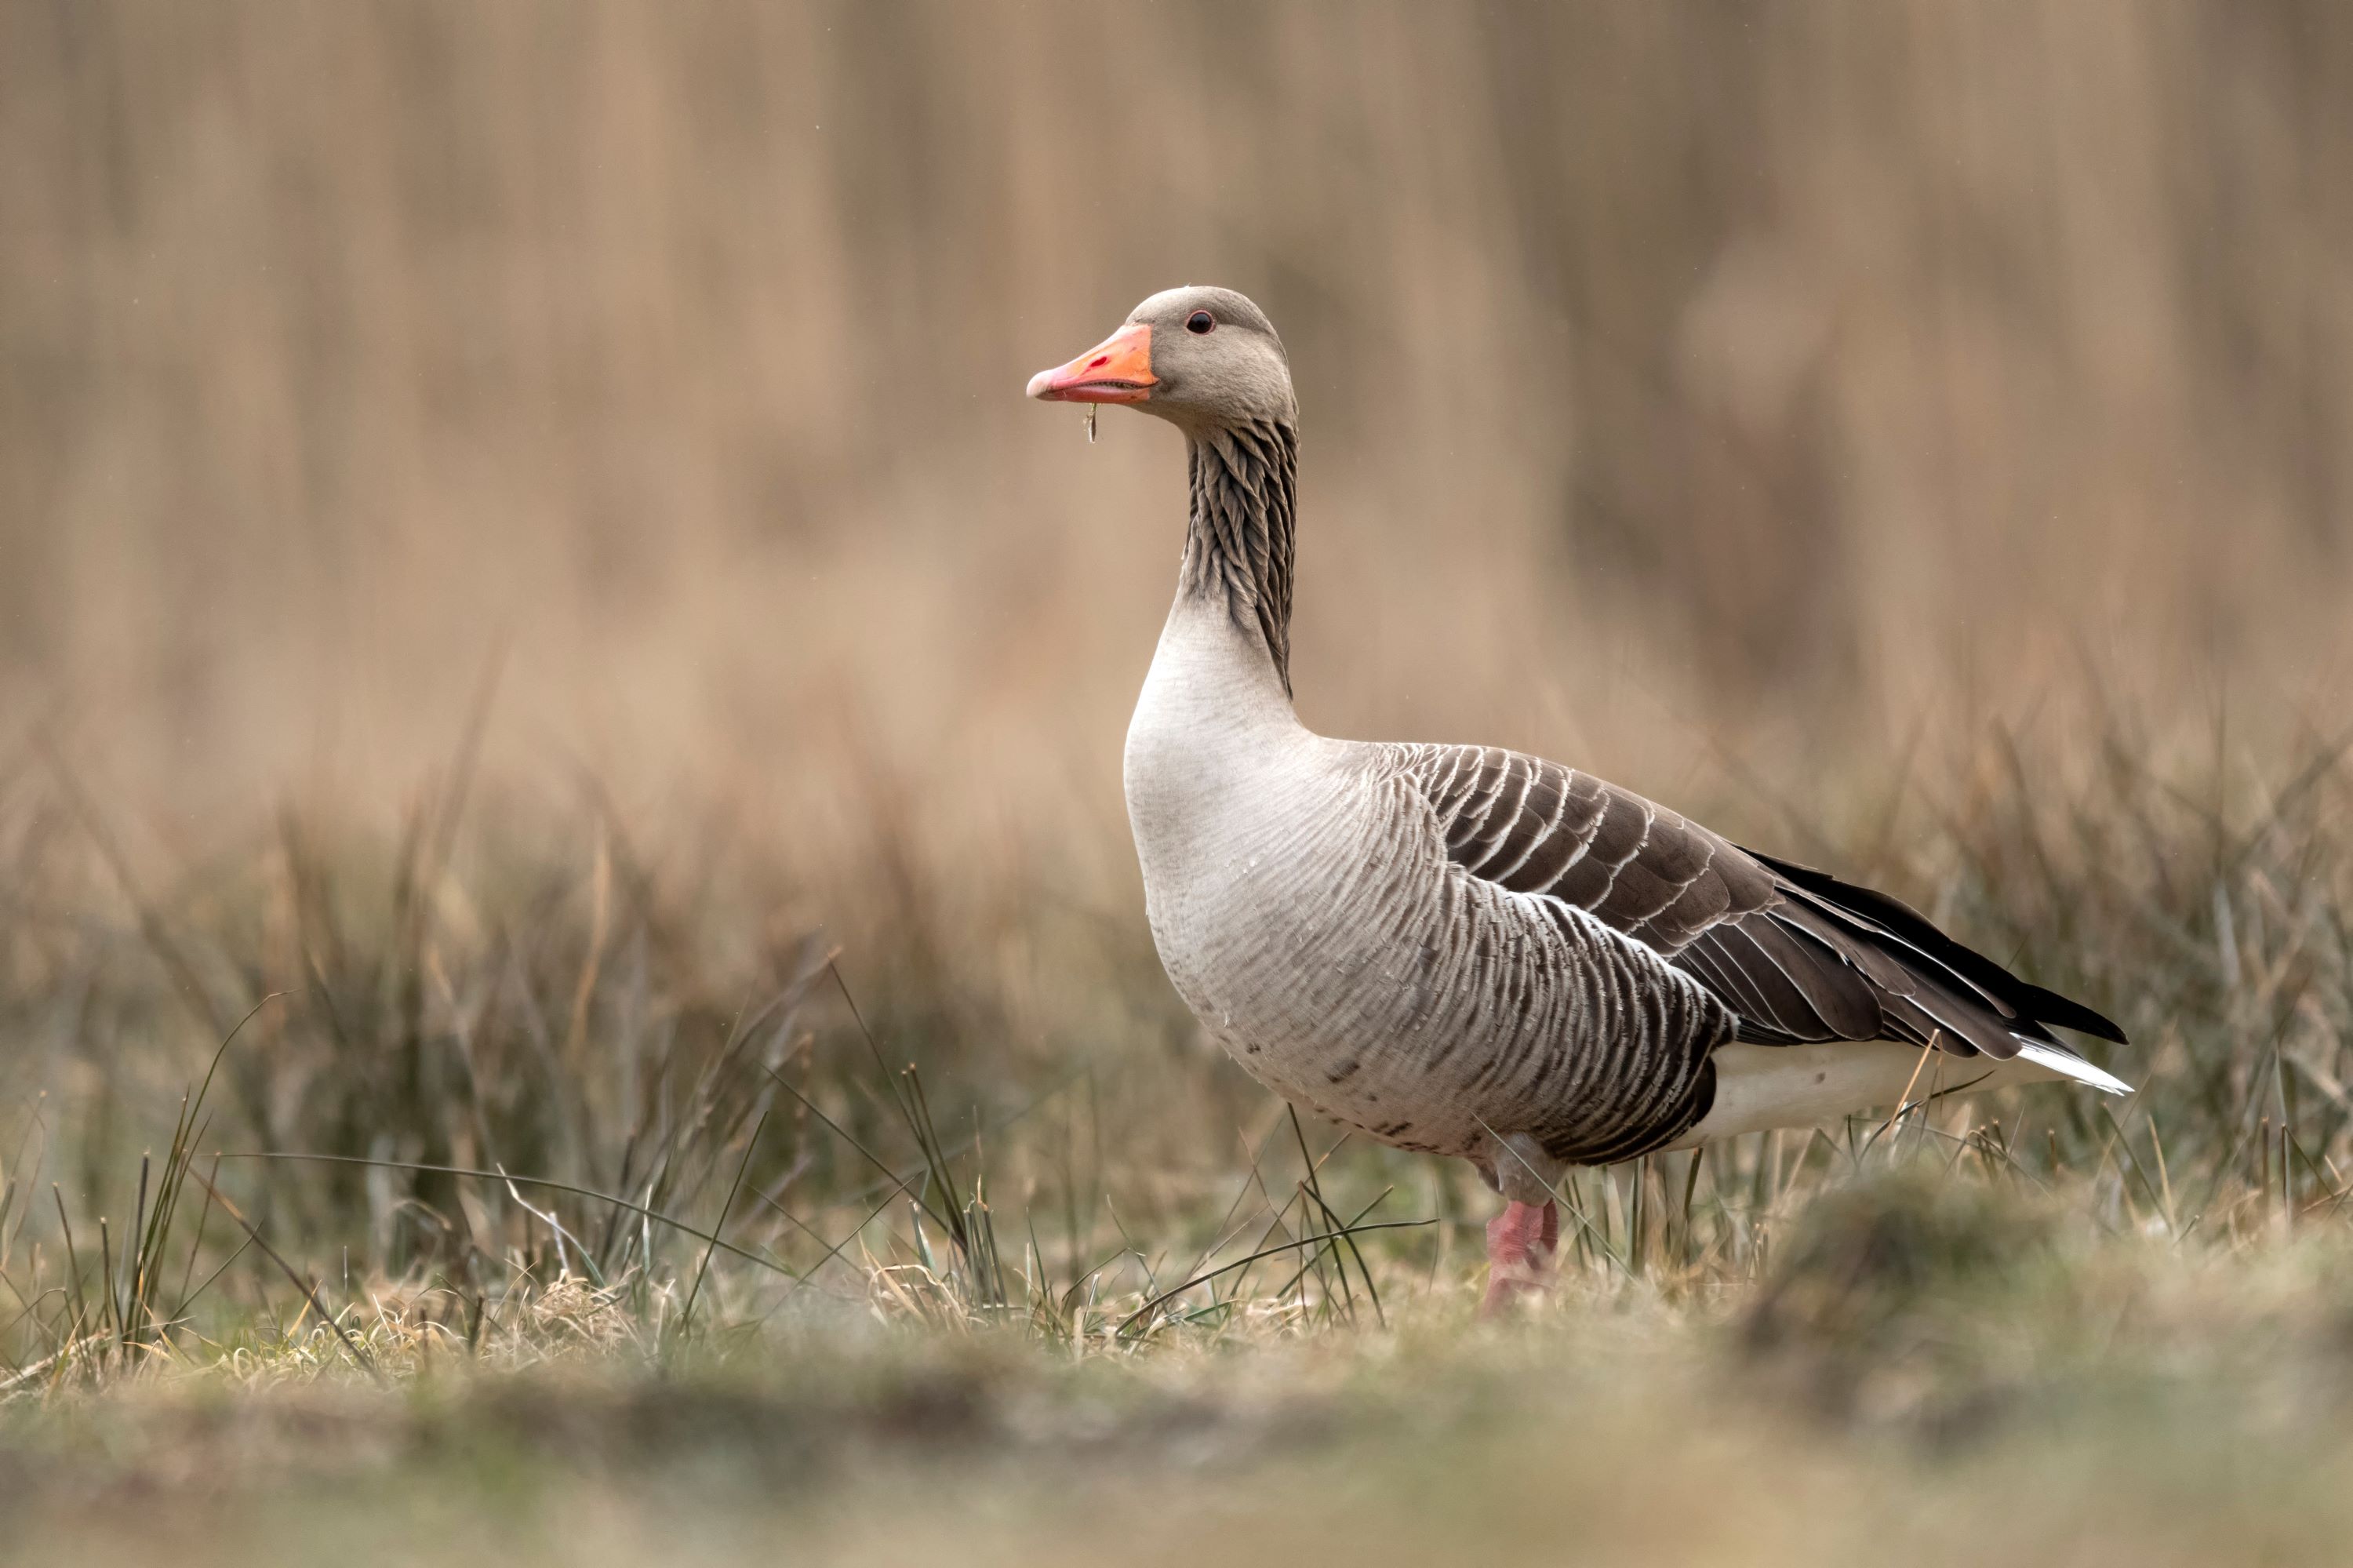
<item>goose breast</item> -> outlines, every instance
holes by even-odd
[[[1302,730],[1293,743],[1241,747],[1229,761],[1191,754],[1180,765],[1155,756],[1131,798],[1155,942],[1176,989],[1210,1033],[1256,1077],[1293,1101],[1398,1146],[1482,1159],[1495,1138],[1525,1133],[1556,1159],[1582,1163],[1621,1158],[1683,1133],[1708,1108],[1708,1052],[1731,1033],[1730,1013],[1701,986],[1582,910],[1482,881],[1449,859],[1444,826],[1397,748],[1323,740]]]

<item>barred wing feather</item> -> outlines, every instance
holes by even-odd
[[[2023,1054],[2057,1071],[2113,1090],[2124,1086],[2074,1054],[2050,1032],[2054,1025],[2123,1043],[2117,1025],[2089,1008],[2025,981],[1949,937],[1901,901],[1799,864],[1746,850],[1674,812],[1588,774],[1499,747],[1413,747],[1400,748],[1406,770],[1440,820],[1449,859],[1477,879],[1578,907],[1702,983],[1738,1016],[1734,1039],[1760,1045],[1891,1040],[2003,1061]]]

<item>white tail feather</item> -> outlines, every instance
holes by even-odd
[[[2079,1082],[2112,1093],[2130,1093],[2130,1086],[2068,1053],[2038,1044],[2022,1044],[2019,1057],[2000,1063],[1982,1056],[1960,1057],[1888,1041],[1773,1046],[1731,1044],[1715,1051],[1716,1095],[1708,1115],[1672,1148],[1687,1148],[1750,1131],[1835,1124],[1847,1117],[1929,1097],[2057,1080]]]
[[[2021,1042],[2019,1058],[2039,1064],[2062,1075],[2113,1095],[2127,1095],[2133,1092],[2132,1086],[2066,1050],[2034,1042]]]

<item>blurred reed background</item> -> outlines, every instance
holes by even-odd
[[[1873,876],[2121,1007],[2167,947],[2077,945],[2080,895],[2134,933],[2151,887],[2203,965],[2244,928],[2168,858],[2194,842],[2224,878],[2234,800],[2261,812],[2344,721],[2353,565],[2353,10],[2329,0],[2160,4],[719,4],[5,3],[0,8],[0,838],[9,873],[8,1044],[25,1086],[158,1125],[223,1026],[272,989],[301,993],[242,1080],[237,1142],[484,1159],[493,1125],[551,1165],[597,1172],[543,1114],[577,1058],[659,1013],[717,1052],[744,1005],[807,983],[809,953],[836,945],[900,1044],[952,1041],[966,1094],[1029,1095],[1072,1056],[1139,1037],[1190,1074],[1191,1036],[1150,960],[1117,781],[1121,735],[1172,584],[1184,503],[1175,437],[1113,410],[1090,448],[1074,412],[1025,404],[1025,376],[1095,341],[1143,294],[1187,280],[1244,289],[1282,327],[1305,405],[1297,674],[1303,717],[1332,733],[1520,744],[1702,811],[1748,842]],[[1231,1077],[1198,1122],[1132,1114],[1132,1159],[1234,1158],[1230,1128],[1268,1103]],[[439,1109],[484,997],[540,1021],[481,1060],[468,1116]],[[2078,820],[2068,876],[2003,877],[2043,852],[2020,795]],[[2240,1107],[2263,1010],[2211,1037]],[[2268,819],[2289,885],[2310,841]],[[2341,995],[2310,1022],[2337,1049]],[[319,1002],[343,990],[382,1032]],[[2298,805],[2335,821],[2338,784]],[[649,1092],[614,1066],[616,1106]]]
[[[1165,598],[1182,513],[1176,442],[1128,418],[1086,450],[1072,416],[1020,401],[1026,372],[1084,346],[1152,289],[1215,279],[1260,297],[1284,331],[1303,391],[1308,462],[1299,662],[1307,715],[1342,732],[1503,735],[1667,781],[1697,735],[1892,751],[1905,721],[1948,699],[2013,715],[2083,669],[2202,718],[2212,691],[2312,702],[2341,673],[2353,475],[2353,16],[2336,5],[12,5],[0,11],[1,621],[12,739],[43,717],[123,797],[197,822],[301,782],[396,796],[455,728],[493,647],[511,648],[491,745],[531,766],[567,745],[619,783],[729,790],[771,811],[857,763],[902,775],[933,821],[987,807],[1114,837],[1113,757]]]

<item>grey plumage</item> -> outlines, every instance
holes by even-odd
[[[1130,728],[1124,773],[1154,937],[1172,982],[1206,1027],[1247,1069],[1287,1098],[1394,1145],[1472,1159],[1500,1185],[1535,1192],[1558,1165],[1599,1163],[1893,1096],[1906,1058],[1872,1042],[1892,1041],[1978,1063],[1981,1082],[2058,1075],[2123,1088],[2057,1042],[2052,1024],[2124,1038],[2093,1011],[2020,980],[1890,897],[1744,849],[1662,807],[1558,764],[1493,747],[1345,742],[1313,735],[1293,713],[1288,654],[1297,449],[1292,388],[1279,340],[1253,305],[1227,291],[1186,289],[1145,301],[1123,332],[1149,329],[1149,397],[1116,397],[1177,423],[1188,440],[1191,502],[1178,591]],[[1057,395],[1049,372],[1032,392]]]

